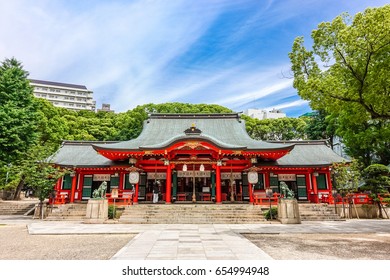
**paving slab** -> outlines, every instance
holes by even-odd
[[[33,235],[46,234],[60,235],[79,234],[121,234],[132,233],[137,235],[111,258],[117,260],[133,259],[137,260],[158,259],[167,259],[171,260],[178,259],[188,260],[195,259],[208,259],[253,260],[272,259],[269,255],[240,234],[245,233],[277,234],[306,233],[369,233],[386,234],[390,233],[390,220],[360,220],[305,222],[297,225],[267,224],[186,224],[182,225],[172,224],[86,224],[79,222],[54,222],[20,219],[7,217],[3,220],[0,215],[0,224],[18,224],[26,221],[29,233]]]

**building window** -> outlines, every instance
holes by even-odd
[[[65,176],[64,174],[62,185],[62,189],[65,190],[70,190],[72,185],[72,179],[70,175],[71,174],[66,174]]]
[[[317,184],[318,190],[326,190],[327,188],[326,182],[326,178],[325,174],[319,174],[317,178]]]
[[[306,176],[304,175],[297,175],[297,184],[298,192],[297,190],[298,195],[298,199],[305,200],[307,200],[307,191],[306,180]]]
[[[110,188],[118,188],[119,186],[119,176],[113,176],[113,174],[110,178]]]
[[[279,189],[279,185],[278,176],[276,175],[271,176],[270,174],[270,187],[273,191],[274,192],[280,193]]]
[[[125,174],[125,184],[124,189],[127,190],[131,190],[133,189],[133,185],[131,183],[130,185],[129,178],[129,174]]]
[[[260,190],[264,190],[263,174],[261,173],[259,173],[258,176],[258,183],[254,184],[253,187],[254,191]]]

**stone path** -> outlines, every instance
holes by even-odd
[[[296,225],[282,225],[278,223],[266,224],[147,224],[84,224],[80,222],[54,222],[40,221],[28,223],[29,234],[114,234],[135,233],[135,237],[111,258],[115,260],[127,260],[131,259],[140,260],[172,260],[176,259],[217,260],[225,259],[234,260],[268,260],[272,258],[239,233],[283,234],[316,233],[327,234],[336,233],[390,233],[390,220],[349,220],[344,222],[335,221],[323,222],[306,222]],[[12,220],[2,219],[0,215],[0,223],[12,223]],[[14,223],[20,223],[17,219]]]
[[[171,225],[162,230],[149,230],[139,234],[123,248],[112,258],[117,260],[132,259],[160,260],[164,259],[169,260],[175,259],[218,260],[226,259],[233,260],[260,260],[273,259],[263,251],[248,240],[232,230],[228,225],[223,226],[203,225]]]
[[[212,225],[208,224],[202,225],[183,224],[179,225],[133,225],[115,224],[109,225],[103,224],[95,225],[63,223],[54,222],[52,223],[33,223],[28,226],[29,234],[97,234],[110,233],[114,234],[127,233],[139,233],[129,243],[115,254],[112,259],[119,260],[131,259],[142,260],[154,260],[158,259],[163,260],[183,259],[187,260],[192,259],[200,260],[204,259],[217,260],[225,259],[234,260],[268,260],[272,259],[269,255],[238,233],[240,231],[250,232],[251,230],[245,225]]]

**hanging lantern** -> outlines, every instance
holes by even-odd
[[[139,181],[139,173],[137,172],[130,172],[129,175],[129,182],[132,184],[137,184]]]
[[[187,171],[187,166],[188,165],[184,164],[182,169],[183,171]]]
[[[258,181],[258,173],[253,171],[249,172],[248,173],[248,182],[251,184],[256,184]]]
[[[205,168],[203,164],[202,165],[201,163],[200,168],[199,170],[203,172],[204,170],[205,172]]]

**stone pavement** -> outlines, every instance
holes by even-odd
[[[138,234],[111,258],[115,260],[126,260],[131,259],[140,260],[165,259],[169,260],[180,259],[191,260],[214,259],[219,260],[223,259],[236,260],[266,260],[272,258],[240,234],[241,233],[283,234],[292,233],[322,233],[326,234],[335,233],[377,233],[390,234],[390,220],[357,220],[318,222],[306,222],[296,225],[282,225],[278,223],[258,224],[139,224],[84,224],[80,222],[54,222],[20,219],[14,219],[0,215],[0,224],[19,224],[25,222],[30,234],[114,234],[133,233]]]

